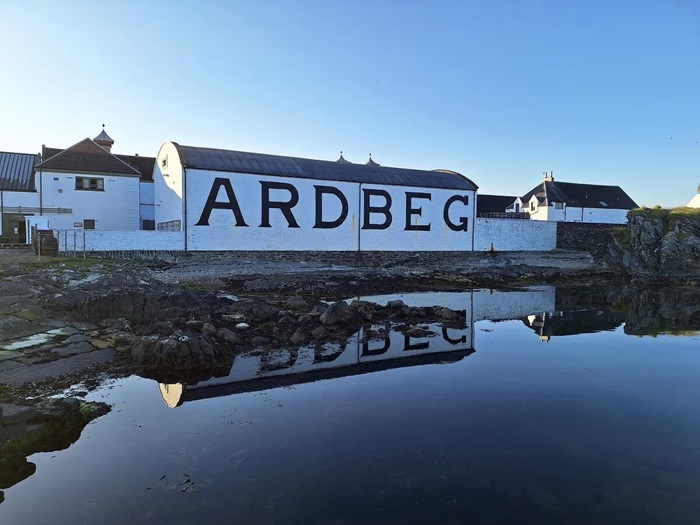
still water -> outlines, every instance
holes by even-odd
[[[429,327],[436,335],[422,339],[391,333],[385,339],[363,343],[360,333],[344,346],[239,356],[228,375],[194,385],[163,385],[137,376],[112,382],[92,393],[90,398],[113,403],[113,412],[89,424],[78,441],[66,450],[32,455],[37,473],[6,490],[0,513],[1,524],[150,523],[244,523],[353,524],[357,523],[694,524],[700,522],[700,339],[698,311],[686,308],[684,326],[665,316],[659,299],[636,294],[615,311],[565,295],[569,292],[542,287],[516,293],[482,291],[457,294],[408,294],[401,297],[408,305],[442,304],[465,312],[463,328]],[[380,303],[393,297],[372,298]]]

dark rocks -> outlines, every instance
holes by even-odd
[[[312,331],[312,334],[314,338],[318,339],[326,337],[327,333],[325,328],[323,326],[319,326]]]
[[[302,333],[299,331],[297,331],[290,337],[289,342],[292,344],[297,345],[301,345],[307,342],[307,337]]]
[[[320,320],[323,325],[345,325],[355,323],[358,318],[356,312],[348,306],[346,302],[341,300],[334,303],[320,316]]]
[[[406,308],[406,304],[401,300],[392,300],[387,302],[387,308],[394,310],[398,310]]]
[[[206,336],[212,337],[216,335],[217,331],[216,327],[211,323],[207,322],[203,324],[202,329],[202,334]]]
[[[131,344],[131,355],[133,362],[139,365],[150,367],[167,367],[181,369],[211,367],[217,364],[219,355],[213,342],[208,337],[191,332],[183,331],[178,331],[168,337],[152,336],[139,337]]]
[[[8,403],[0,403],[0,425],[12,425],[26,422],[32,419],[36,416],[36,410],[32,407],[15,405]]]
[[[220,328],[217,332],[216,336],[218,340],[222,342],[232,344],[239,344],[241,341],[241,337],[234,332],[226,328]]]
[[[288,316],[285,316],[280,319],[278,323],[281,326],[293,326],[297,324],[295,320]]]
[[[56,399],[48,399],[37,404],[35,408],[39,416],[43,419],[65,418],[73,416],[80,410],[81,402],[78,398],[58,398]]]
[[[254,347],[258,347],[266,345],[271,341],[266,337],[260,336],[256,336],[252,338],[251,343]]]
[[[290,299],[285,302],[285,307],[291,309],[300,309],[308,307],[308,302],[300,297],[295,297]]]

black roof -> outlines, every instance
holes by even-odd
[[[186,168],[229,172],[259,174],[347,182],[465,190],[473,191],[478,188],[472,181],[458,173],[446,170],[438,170],[432,171],[328,161],[264,154],[208,148],[185,146],[174,143],[179,153],[181,161]]]
[[[567,206],[583,208],[618,209],[631,209],[639,207],[619,186],[611,186],[550,181],[544,181],[520,199],[526,204],[534,194],[537,198],[539,203],[547,205],[557,202],[565,203]]]
[[[477,214],[484,213],[504,213],[509,206],[514,203],[517,197],[515,196],[489,195],[483,194],[479,194],[477,198]]]
[[[155,164],[155,157],[148,157],[137,155],[125,155],[112,153],[112,155],[126,163],[140,173],[142,181],[153,181],[153,172]],[[64,151],[64,149],[56,148],[43,147],[42,152],[43,159],[46,160]]]
[[[88,138],[87,138],[74,145],[44,160],[36,166],[36,169],[45,170],[91,172],[112,174],[139,175],[138,171]]]
[[[0,152],[0,190],[9,191],[35,191],[34,178],[34,166],[39,160],[39,156],[35,154],[29,154],[5,152]]]

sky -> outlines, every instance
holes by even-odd
[[[614,0],[314,1],[308,0],[206,1],[120,1],[116,2],[0,0],[0,151],[39,152],[42,146],[66,147],[100,132],[102,124],[115,141],[113,152],[154,156],[163,142],[332,160],[342,154],[350,162],[366,162],[369,155],[382,165],[424,169],[452,169],[474,180],[482,194],[522,195],[541,182],[543,171],[553,171],[556,181],[619,185],[640,205],[683,206],[693,197],[700,182],[700,3],[696,0]]]

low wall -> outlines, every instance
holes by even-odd
[[[181,251],[183,247],[183,232],[172,232],[141,230],[54,230],[54,234],[59,241],[59,252],[65,254],[72,254],[116,252],[168,252]]]
[[[613,241],[612,236],[619,231],[625,229],[627,225],[613,224],[585,223],[569,223],[561,222],[557,224],[556,239],[556,246],[558,249],[582,251],[587,251],[597,258],[602,259],[608,256],[608,245]]]
[[[557,223],[553,222],[516,219],[486,218],[477,218],[475,226],[475,236],[474,251],[491,251],[491,244],[496,252],[509,251],[550,251],[557,248]]]

